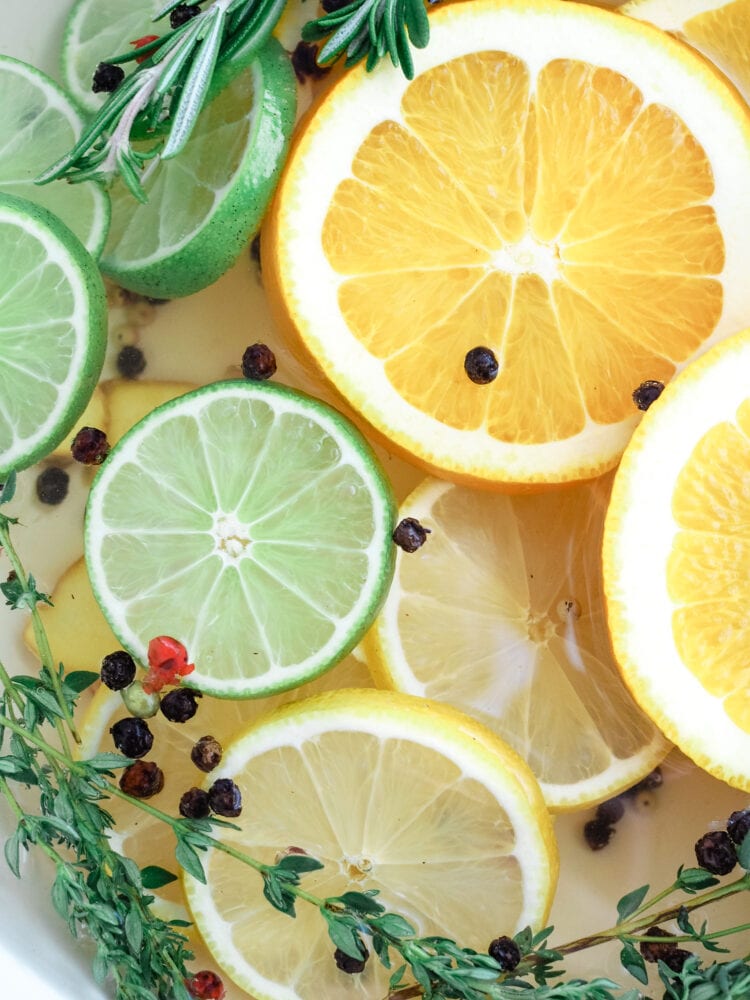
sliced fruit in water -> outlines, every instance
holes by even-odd
[[[392,692],[353,690],[321,695],[277,710],[238,737],[205,785],[222,776],[234,780],[245,794],[246,807],[235,821],[241,830],[219,829],[214,832],[231,846],[271,864],[291,846],[302,849],[323,863],[323,869],[304,875],[303,887],[323,899],[351,891],[379,890],[376,901],[410,921],[419,935],[440,934],[484,953],[494,935],[544,925],[557,879],[557,851],[549,815],[534,777],[518,756],[484,727],[450,708]],[[326,923],[317,908],[299,900],[294,921],[268,904],[260,877],[238,873],[237,861],[215,850],[206,856],[206,886],[185,875],[186,896],[200,933],[220,966],[257,1000],[344,1000],[354,994],[370,998],[386,996],[390,974],[373,954],[356,978],[337,971]]]
[[[720,344],[688,367],[652,405],[626,451],[617,474],[606,519],[603,550],[605,591],[613,650],[635,699],[673,741],[702,768],[731,784],[750,792],[750,670],[748,663],[750,586],[747,569],[750,552],[750,330]]]
[[[95,257],[99,255],[106,239],[110,215],[109,197],[101,186],[91,181],[73,185],[58,181],[42,186],[34,184],[35,178],[73,146],[82,128],[82,119],[67,96],[55,82],[34,67],[8,56],[0,55],[0,107],[4,108],[0,121],[0,192],[26,198],[50,210],[64,221]]]
[[[12,469],[24,469],[52,451],[64,438],[87,405],[103,366],[107,332],[106,297],[96,264],[75,235],[55,215],[30,201],[0,193],[0,258],[3,262],[0,286],[0,477]]]
[[[314,399],[269,383],[231,381],[205,386],[156,408],[124,436],[108,456],[91,490],[86,516],[86,556],[95,595],[119,640],[145,664],[148,641],[156,635],[170,634],[184,643],[196,668],[186,682],[222,697],[258,697],[303,683],[330,667],[357,643],[381,604],[392,575],[394,506],[390,487],[366,441],[340,414]]]

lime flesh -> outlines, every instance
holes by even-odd
[[[263,696],[303,683],[334,664],[357,643],[382,602],[393,571],[392,533],[395,511],[391,490],[366,442],[345,419],[325,405],[287,389],[267,384],[231,381],[204,387],[157,408],[122,438],[102,467],[90,494],[86,524],[86,554],[93,590],[117,637],[144,663],[149,639],[167,633],[184,643],[196,668],[185,683],[225,698]]]

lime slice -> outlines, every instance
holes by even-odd
[[[77,139],[82,127],[82,120],[66,95],[50,78],[27,64],[6,56],[0,56],[0,107],[4,108],[0,121],[0,191],[28,199],[47,208],[61,218],[94,256],[98,256],[104,244],[109,223],[109,199],[105,191],[93,181],[73,185],[57,182],[42,186],[34,184],[34,179],[69,150]]]
[[[11,469],[25,468],[54,449],[81,415],[95,386],[103,363],[106,344],[106,303],[103,285],[95,263],[76,237],[54,214],[26,200],[0,193],[0,303],[0,477]]]
[[[163,0],[80,0],[70,11],[65,29],[61,54],[61,73],[63,82],[72,97],[82,110],[88,114],[96,111],[109,95],[105,93],[94,93],[91,88],[94,71],[99,63],[127,51],[131,42],[148,34],[162,34],[170,28],[167,20],[157,25],[151,21],[166,5]]]
[[[335,663],[356,644],[380,606],[392,574],[395,507],[390,488],[364,438],[339,414],[322,403],[283,387],[230,380],[204,387],[157,407],[119,441],[100,470],[91,492],[86,515],[86,557],[94,593],[119,640],[144,664],[149,639],[165,633],[183,641],[196,668],[185,682],[221,697],[251,697],[267,695],[306,682]]]
[[[173,298],[193,293],[216,281],[233,263],[259,225],[285,158],[296,111],[296,85],[291,63],[281,45],[272,39],[262,47],[254,59],[205,107],[183,152],[173,159],[160,162],[143,184],[149,200],[144,204],[138,203],[119,180],[112,188],[112,225],[101,263],[103,271],[125,288],[160,298]]]
[[[377,902],[408,919],[419,935],[442,934],[483,953],[494,936],[544,926],[557,876],[557,851],[550,819],[540,792],[527,766],[491,732],[453,709],[404,695],[365,689],[326,693],[279,709],[237,737],[205,784],[228,777],[237,783],[246,803],[234,829],[220,828],[213,832],[227,843],[271,865],[292,845],[316,857],[324,867],[303,876],[303,889],[326,899],[350,891],[378,891]],[[386,997],[389,977],[401,960],[391,951],[392,969],[382,967],[369,936],[365,942],[371,954],[362,972],[348,976],[337,969],[325,919],[316,907],[299,900],[294,921],[268,904],[260,876],[242,873],[234,859],[216,849],[206,854],[206,886],[186,874],[184,881],[188,902],[201,935],[220,967],[257,1000],[336,1000]],[[470,996],[485,996],[480,988]]]

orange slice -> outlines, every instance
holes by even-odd
[[[417,54],[414,81],[384,65],[371,74],[354,70],[330,90],[299,136],[264,233],[264,277],[276,320],[295,335],[344,397],[394,446],[442,476],[501,488],[558,483],[592,477],[615,464],[638,419],[630,394],[644,378],[669,380],[692,356],[750,319],[750,290],[744,266],[750,252],[750,123],[738,95],[698,55],[653,27],[598,8],[548,0],[477,0],[432,11],[430,46]],[[464,373],[465,354],[480,344],[495,352],[500,372],[492,383],[477,386]]]

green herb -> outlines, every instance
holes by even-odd
[[[331,63],[344,56],[346,67],[366,59],[366,69],[371,70],[387,52],[395,68],[400,66],[407,79],[413,78],[413,63],[410,46],[425,48],[429,40],[429,23],[423,0],[354,0],[344,6],[307,23],[302,30],[302,40],[314,42],[327,38],[318,55],[318,62],[323,65]]]
[[[110,95],[102,107],[85,128],[74,148],[36,179],[41,185],[60,178],[75,182],[94,179],[108,183],[119,175],[138,201],[147,201],[142,183],[160,160],[176,156],[183,151],[221,69],[223,82],[231,79],[233,67],[242,55],[241,65],[267,39],[281,14],[286,0],[213,0],[204,10],[175,29],[169,30],[154,42],[107,59],[109,63],[118,64],[143,59]],[[180,4],[181,0],[172,0],[152,19],[158,23]]]
[[[30,610],[42,663],[38,676],[12,676],[0,662],[0,791],[17,822],[3,849],[11,872],[20,877],[22,851],[38,848],[56,866],[51,901],[75,937],[83,928],[95,943],[93,973],[98,982],[112,979],[118,1000],[187,1000],[190,954],[180,921],[164,921],[152,914],[150,892],[176,879],[174,874],[154,865],[143,869],[111,848],[108,837],[114,823],[103,802],[118,796],[169,826],[175,835],[175,861],[197,880],[206,882],[203,856],[207,850],[220,850],[259,874],[268,904],[293,917],[299,904],[317,907],[334,947],[351,959],[378,961],[392,972],[388,999],[467,1000],[641,1000],[643,993],[605,978],[565,978],[564,961],[568,954],[619,940],[624,971],[644,987],[650,981],[643,951],[649,945],[682,955],[679,971],[660,960],[654,971],[670,1000],[745,1000],[750,993],[750,957],[704,964],[698,956],[686,956],[683,944],[700,945],[711,952],[723,952],[722,939],[750,930],[750,922],[717,930],[691,923],[693,911],[750,889],[750,832],[736,848],[741,876],[725,882],[701,868],[680,868],[671,884],[653,895],[647,885],[629,892],[618,901],[613,927],[556,947],[549,944],[553,928],[521,930],[514,939],[520,959],[515,969],[504,971],[496,959],[438,935],[422,936],[404,916],[386,910],[374,892],[351,891],[324,899],[304,889],[303,876],[324,866],[308,854],[290,853],[271,866],[216,838],[216,827],[237,827],[218,818],[194,820],[172,817],[148,802],[125,795],[116,782],[114,773],[132,762],[118,753],[101,753],[85,761],[72,755],[69,742],[78,738],[73,719],[76,700],[97,676],[89,671],[66,672],[53,658],[37,605],[50,602],[23,567],[10,537],[18,520],[0,513],[0,542],[13,570],[0,588],[10,608]],[[10,502],[16,490],[13,473],[0,488],[0,505]],[[678,932],[667,934],[660,925],[675,920]],[[32,789],[37,805],[29,807]]]

